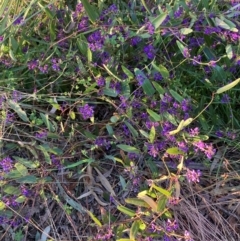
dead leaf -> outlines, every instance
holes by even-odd
[[[98,176],[100,181],[105,188],[112,196],[116,196],[116,195],[111,185],[104,175],[95,167],[94,168],[97,172],[99,176]]]

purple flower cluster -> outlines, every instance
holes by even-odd
[[[5,173],[7,173],[11,171],[13,167],[13,161],[10,157],[6,157],[0,161],[0,165]]]
[[[52,60],[51,58],[52,65],[52,69],[57,72],[61,71],[60,70],[60,60],[59,60],[55,58],[53,58]]]
[[[97,85],[100,87],[106,86],[105,85],[106,81],[104,77],[101,76],[101,77],[96,78]]]
[[[84,18],[83,16],[78,24],[78,29],[79,31],[83,31],[87,30],[87,29],[89,25],[89,18],[86,16],[84,16]]]
[[[144,25],[150,35],[153,35],[155,31],[155,28],[153,24],[149,21]]]
[[[34,69],[38,68],[39,62],[38,60],[32,60],[27,63],[29,71],[30,70],[36,70]]]
[[[105,139],[107,138],[99,137],[95,140],[94,144],[95,142],[95,146],[96,145],[100,147],[105,147],[107,151],[111,146],[110,142]]]
[[[45,139],[47,137],[48,133],[46,130],[42,130],[38,132],[35,134],[35,137],[41,139]]]
[[[210,159],[215,155],[216,149],[215,150],[212,144],[213,143],[208,144],[203,142],[204,141],[197,141],[199,142],[194,142],[193,145],[195,147],[195,151],[197,152],[201,151],[202,152],[206,155],[208,159]]]
[[[176,220],[170,221],[172,220],[168,219],[165,225],[165,229],[167,232],[171,232],[176,231],[179,227],[179,226]]]
[[[94,116],[94,112],[93,107],[88,105],[88,104],[83,105],[85,106],[79,107],[79,109],[78,109],[80,113],[84,120],[88,119]]]
[[[154,59],[156,52],[156,51],[153,46],[152,44],[149,44],[145,46],[143,50],[147,57],[147,58],[151,60]]]
[[[56,156],[52,154],[50,157],[51,159],[52,164],[58,168],[59,171],[62,167],[62,165],[60,159],[56,157]]]
[[[102,35],[100,30],[97,30],[88,37],[88,45],[91,50],[95,52],[96,51],[102,50],[103,48],[105,39],[104,38]]]
[[[188,169],[187,170],[186,176],[188,181],[191,182],[195,183],[200,181],[199,178],[202,174],[201,174],[200,170],[194,171],[196,170],[192,170]]]
[[[107,228],[105,228],[105,230],[98,231],[100,232],[96,235],[96,238],[94,238],[94,241],[103,241],[112,240],[112,239],[114,236],[113,229],[112,231],[111,227]]]
[[[23,96],[22,95],[19,91],[15,90],[13,91],[12,92],[12,100],[15,102],[17,102],[22,99]]]

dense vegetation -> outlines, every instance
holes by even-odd
[[[239,144],[240,114],[239,110],[240,52],[240,4],[236,1],[198,0],[106,1],[72,1],[56,0],[50,1],[24,0],[14,1],[2,0],[0,10],[0,116],[1,120],[0,195],[0,240],[44,240],[94,240],[142,241],[159,240],[171,241],[178,240],[193,241],[214,240],[240,240],[240,210],[239,201],[240,179]]]

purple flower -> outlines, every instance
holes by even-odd
[[[190,231],[185,230],[184,235],[184,237],[185,241],[194,241],[191,237],[190,233],[188,232]]]
[[[6,157],[0,161],[0,166],[2,167],[3,171],[7,173],[10,172],[13,167],[13,161],[10,157]]]
[[[199,128],[197,127],[193,128],[195,129],[190,129],[189,133],[191,137],[198,136],[199,134]]]
[[[187,172],[186,175],[188,182],[195,182],[193,183],[199,182],[199,177],[203,174],[201,174],[200,170],[194,171],[196,170],[191,170],[187,168]]]
[[[228,104],[230,102],[230,98],[228,94],[224,94],[221,99],[221,103],[226,104]]]
[[[181,16],[183,12],[183,8],[181,7],[180,6],[174,14],[174,17],[177,18],[181,17]]]
[[[19,206],[19,204],[20,203],[16,202],[16,196],[13,196],[9,197],[3,197],[2,199],[5,204],[6,205],[14,208],[15,207]]]
[[[6,99],[5,96],[0,96],[0,108],[3,108],[3,105]]]
[[[92,107],[87,104],[83,105],[85,106],[79,107],[79,109],[78,109],[84,120],[88,119],[92,117],[93,117],[94,113],[93,107]]]
[[[21,191],[22,195],[24,195],[26,197],[30,197],[32,194],[31,190],[28,190],[23,184],[21,187]]]
[[[155,27],[154,26],[151,22],[147,22],[145,25],[145,26],[147,30],[150,35],[153,35],[155,31]]]
[[[4,39],[4,36],[0,36],[0,41],[1,43]]]
[[[187,153],[189,149],[187,145],[184,141],[180,141],[182,142],[178,142],[178,146],[180,150],[186,153]]]
[[[100,87],[105,86],[106,80],[105,82],[105,78],[101,76],[101,77],[96,78],[97,85]]]
[[[89,20],[87,16],[86,16],[82,17],[82,18],[78,25],[78,30],[81,31],[82,31],[86,30],[89,24]]]
[[[207,145],[206,143],[204,152],[208,159],[211,159],[214,155],[216,151],[216,149],[214,149],[212,144]]]
[[[47,137],[48,132],[46,130],[42,130],[38,132],[35,134],[35,136],[36,138],[43,139]]]
[[[149,155],[153,156],[155,159],[157,157],[159,153],[159,149],[158,149],[157,145],[152,144],[148,144],[148,146],[149,152],[148,150]]]
[[[155,72],[153,77],[155,81],[159,81],[163,80],[163,78],[161,74],[157,72],[156,74]]]
[[[137,36],[135,37],[133,37],[130,41],[131,45],[133,46],[137,46],[138,44],[141,40],[141,38]]]
[[[179,227],[179,226],[176,220],[170,221],[172,220],[168,219],[166,225],[165,230],[166,228],[167,233],[168,232],[176,231]]]
[[[63,167],[62,166],[60,159],[56,157],[56,156],[52,154],[50,157],[51,159],[52,164],[58,168],[59,170]]]
[[[39,66],[39,70],[43,73],[48,73],[48,65],[46,64],[43,66]]]
[[[38,66],[38,60],[32,60],[27,63],[29,70],[33,70],[37,68]]]
[[[139,74],[137,74],[136,77],[140,86],[141,85],[144,83],[145,77],[143,75]]]
[[[20,92],[15,90],[12,92],[12,100],[15,102],[17,102],[22,99],[22,96]]]
[[[91,34],[88,38],[88,44],[89,48],[93,51],[101,50],[103,48],[104,42],[104,37],[102,36],[100,31],[99,30]]]
[[[23,23],[24,21],[23,22],[23,18],[24,17],[20,16],[16,18],[13,23],[15,25],[19,25]]]
[[[155,50],[152,44],[148,44],[150,45],[145,46],[143,50],[147,57],[147,58],[151,60],[154,59],[155,55]]]
[[[186,46],[183,50],[183,56],[186,58],[190,58],[191,56],[188,48]]]

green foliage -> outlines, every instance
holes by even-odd
[[[72,225],[74,233],[76,212],[88,215],[97,234],[93,240],[105,239],[108,227],[117,240],[144,240],[148,238],[163,239],[164,235],[178,237],[183,234],[183,230],[167,232],[164,228],[168,219],[174,219],[174,214],[169,203],[180,196],[180,183],[187,179],[187,160],[211,160],[220,145],[233,146],[238,151],[240,120],[239,107],[239,24],[235,17],[239,15],[239,7],[226,2],[219,4],[215,1],[176,1],[91,1],[84,0],[78,1],[9,1],[3,0],[0,5],[0,147],[2,151],[0,162],[0,184],[2,191],[0,198],[0,217],[6,218],[15,241],[23,239],[23,231],[28,225],[22,214],[26,207],[47,205],[50,199],[68,217],[63,225]],[[31,213],[30,224],[38,230],[48,230],[43,239],[53,238],[49,228],[36,226],[36,214]],[[10,224],[16,219],[21,223],[19,229],[14,229]],[[89,206],[85,208],[89,195],[94,197]],[[157,229],[149,233],[150,226]],[[41,234],[37,232],[36,239],[40,239]],[[18,204],[12,205],[13,199]],[[5,215],[10,210],[12,215]],[[204,165],[203,161],[197,163]]]

